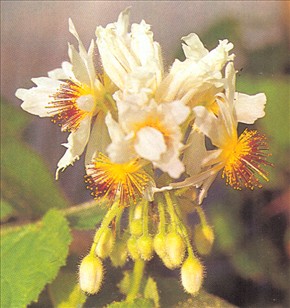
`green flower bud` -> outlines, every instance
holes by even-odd
[[[192,257],[188,257],[183,264],[181,268],[181,278],[182,284],[186,292],[187,292],[194,295],[197,294],[201,287],[203,280],[203,267],[199,260],[196,258]]]
[[[131,235],[133,235],[137,236],[137,237],[142,235],[143,231],[143,221],[140,217],[139,219],[135,219],[131,221],[130,226],[130,231]]]
[[[166,244],[165,234],[159,233],[155,235],[153,242],[153,246],[156,253],[161,259],[167,256],[166,248]]]
[[[110,228],[106,228],[101,235],[96,247],[95,251],[96,255],[103,259],[107,257],[111,252],[113,248],[115,240],[115,237],[111,229]]]
[[[194,240],[196,248],[199,253],[203,255],[206,255],[210,253],[213,244],[214,238],[214,233],[211,227],[207,225],[203,225],[199,224],[200,225],[195,226],[194,233]]]
[[[170,263],[172,264],[172,268],[176,268],[180,266],[184,258],[186,246],[182,237],[176,232],[171,232],[166,235],[166,250]]]
[[[125,263],[127,259],[127,243],[123,240],[117,241],[119,240],[117,240],[111,253],[110,256],[111,261],[114,267],[122,267]]]
[[[149,261],[153,256],[153,241],[151,236],[149,235],[144,235],[137,239],[137,246],[142,259],[146,261]]]
[[[165,266],[170,269],[174,269],[174,267],[169,258],[166,249],[166,238],[165,234],[158,233],[154,238],[153,242],[153,246],[155,251],[162,261]]]
[[[81,290],[85,292],[90,294],[94,294],[98,292],[101,286],[103,278],[103,268],[101,260],[97,257],[92,255],[87,255],[82,261],[79,268],[79,281]]]
[[[134,260],[139,259],[140,257],[139,251],[137,245],[137,238],[135,236],[131,236],[128,240],[127,243],[127,247],[130,257]]]

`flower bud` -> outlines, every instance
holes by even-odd
[[[101,286],[103,278],[103,268],[101,260],[97,257],[92,255],[87,255],[82,261],[79,268],[79,281],[81,290],[85,292],[90,294],[94,294],[98,292]]]
[[[119,241],[116,241],[116,242],[112,251],[110,254],[110,258],[112,263],[114,267],[121,267],[125,264],[127,257],[127,243],[123,240]]]
[[[210,253],[213,244],[214,238],[214,233],[211,227],[207,225],[203,225],[199,224],[200,225],[195,226],[194,233],[194,240],[196,248],[199,253],[203,255],[206,255]]]
[[[142,235],[143,231],[143,221],[140,217],[139,219],[135,219],[131,221],[130,226],[130,231],[131,235],[133,235],[137,236],[137,237]]]
[[[161,259],[167,256],[166,247],[166,245],[165,234],[159,233],[155,235],[153,242],[153,246],[156,253]]]
[[[140,257],[139,251],[137,245],[137,240],[135,236],[131,236],[128,240],[127,243],[127,247],[130,257],[134,260],[139,259]]]
[[[95,251],[96,255],[103,259],[107,257],[111,252],[113,248],[115,240],[115,237],[111,229],[110,228],[106,228],[101,235],[96,247]]]
[[[137,246],[142,259],[146,261],[149,261],[153,256],[153,241],[151,236],[149,235],[144,235],[137,239]]]
[[[196,258],[192,257],[188,257],[183,264],[181,268],[181,278],[182,284],[186,292],[187,292],[194,295],[195,294],[200,290],[203,280],[203,267],[199,260]]]
[[[172,265],[172,269],[180,266],[184,258],[185,250],[186,246],[182,237],[176,232],[171,232],[166,235],[166,252],[168,256],[169,260]]]

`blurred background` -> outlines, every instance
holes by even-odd
[[[26,114],[20,107],[20,102],[14,95],[17,87],[30,88],[33,84],[30,78],[44,76],[51,70],[60,67],[62,61],[67,60],[67,42],[77,43],[68,30],[68,17],[72,19],[86,47],[94,36],[96,26],[116,21],[119,12],[131,5],[131,22],[139,22],[143,19],[152,26],[154,38],[161,46],[167,69],[176,57],[183,59],[181,48],[181,37],[193,32],[198,34],[208,49],[214,48],[220,39],[228,38],[234,45],[235,61],[238,74],[238,90],[250,94],[265,92],[267,96],[266,117],[258,122],[256,127],[267,135],[272,153],[271,161],[276,165],[269,171],[270,182],[265,184],[261,190],[236,192],[225,186],[221,180],[215,183],[205,201],[205,207],[209,220],[216,232],[216,240],[212,254],[203,259],[207,269],[205,284],[206,290],[223,298],[235,305],[243,307],[290,307],[289,278],[290,234],[289,230],[290,216],[290,199],[289,180],[290,176],[289,153],[290,146],[289,127],[289,104],[290,100],[289,85],[290,5],[289,1],[62,1],[1,1],[1,118],[2,126],[1,139],[2,151],[1,198],[4,214],[3,224],[20,220],[27,221],[37,218],[50,207],[57,204],[74,205],[91,199],[85,188],[83,177],[83,158],[63,173],[56,184],[53,179],[57,163],[66,149],[60,145],[66,141],[67,136],[48,120]],[[150,265],[155,271],[158,266],[161,276],[178,276],[177,272],[166,271],[157,261]],[[37,191],[32,191],[28,183],[34,183]],[[164,302],[168,307],[175,305]]]

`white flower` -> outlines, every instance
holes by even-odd
[[[199,198],[200,204],[206,195],[210,186],[216,177],[219,171],[223,169],[222,177],[226,179],[226,183],[236,189],[261,187],[259,180],[255,175],[256,174],[268,181],[266,174],[261,167],[263,165],[272,165],[266,160],[269,155],[263,152],[269,149],[266,143],[265,136],[261,135],[255,130],[245,130],[239,137],[237,133],[238,120],[242,120],[246,123],[252,123],[258,118],[264,115],[263,109],[265,102],[265,95],[260,93],[254,96],[246,96],[235,93],[235,72],[233,64],[229,63],[226,69],[226,79],[227,79],[225,96],[222,92],[216,96],[217,110],[217,115],[207,108],[203,106],[197,106],[193,109],[195,116],[195,125],[201,133],[208,137],[217,149],[209,151],[200,158],[202,169],[190,165],[190,161],[188,159],[192,145],[185,150],[185,163],[189,164],[188,171],[191,176],[182,182],[172,184],[173,187],[181,187],[193,185],[202,187]],[[205,152],[204,148],[200,147],[200,138],[197,146]],[[239,116],[238,112],[242,113]]]
[[[185,121],[189,113],[189,108],[178,101],[158,105],[153,99],[149,104],[141,108],[137,105],[127,105],[121,101],[117,101],[118,107],[121,106],[123,107],[119,113],[119,122],[115,121],[109,113],[107,117],[106,121],[112,141],[107,150],[110,158],[116,162],[123,162],[136,157],[140,157],[153,163],[154,168],[159,168],[163,171],[168,173],[172,178],[178,178],[185,169],[179,158],[180,150],[183,146],[181,142],[182,138],[182,134],[179,126]]]
[[[126,9],[120,14],[117,22],[109,24],[105,28],[98,26],[96,30],[97,44],[104,69],[112,81],[117,85],[119,89],[128,91],[132,85],[132,81],[131,74],[137,76],[147,83],[150,90],[154,93],[163,78],[163,67],[160,47],[158,43],[153,41],[153,34],[150,30],[150,26],[142,20],[140,24],[132,24],[130,33],[128,33],[129,19],[129,9]]]
[[[233,60],[234,55],[229,55],[229,51],[233,48],[233,44],[228,42],[228,40],[219,41],[219,45],[214,49],[209,51],[205,48],[197,35],[192,33],[187,36],[182,38],[185,43],[183,45],[183,50],[186,57],[184,61],[175,60],[171,68],[169,73],[162,82],[156,94],[158,101],[164,101],[168,102],[174,100],[181,100],[186,104],[192,107],[199,105],[208,105],[213,102],[215,94],[221,91],[224,85],[224,82],[221,71],[227,62]]]
[[[56,178],[58,178],[58,172],[65,169],[69,165],[74,163],[83,152],[89,140],[92,119],[103,107],[103,103],[106,93],[111,91],[112,87],[106,76],[101,80],[97,78],[98,76],[95,70],[93,58],[94,56],[94,43],[92,39],[91,43],[87,53],[71,20],[69,18],[69,31],[74,35],[78,42],[79,46],[79,51],[76,50],[73,45],[69,45],[68,51],[70,62],[63,62],[61,68],[52,71],[48,73],[48,77],[33,78],[32,80],[37,86],[29,89],[18,89],[15,95],[23,101],[21,107],[28,112],[41,117],[51,117],[53,122],[57,123],[61,128],[61,130],[70,132],[67,143],[63,144],[67,149],[64,155],[58,163],[57,167]]]

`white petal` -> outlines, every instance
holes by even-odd
[[[167,148],[165,142],[164,138],[162,133],[154,128],[150,127],[144,127],[137,132],[137,136],[135,144],[135,149],[138,154],[142,157],[151,161],[158,161],[160,158],[161,154],[165,152]]]
[[[68,78],[68,76],[67,76],[62,68],[58,68],[48,72],[48,76],[52,79],[63,79],[63,80]]]
[[[203,44],[200,40],[197,34],[193,33],[192,33],[181,39],[187,44],[182,44],[182,46],[185,56],[190,59],[195,61],[199,61],[202,58],[208,54],[208,50],[205,48]]]
[[[116,142],[118,142],[123,139],[125,135],[120,126],[119,123],[114,120],[110,112],[109,111],[105,119],[105,122],[108,128],[108,131],[111,139],[113,143]]]
[[[201,133],[194,130],[192,130],[187,141],[186,147],[187,146],[188,146],[185,150],[184,152],[183,161],[185,165],[187,174],[192,175],[197,174],[201,169],[201,163],[204,157],[206,156],[207,152],[205,146],[205,136]]]
[[[92,111],[95,105],[94,101],[94,97],[90,94],[88,95],[83,95],[79,97],[76,101],[77,105],[80,109],[85,111],[90,112]]]
[[[68,138],[68,143],[64,144],[63,144],[67,149],[65,153],[58,163],[56,173],[56,179],[58,179],[58,177],[59,171],[63,171],[67,166],[72,165],[75,161],[79,159],[79,156],[83,153],[84,149],[87,144],[89,138],[90,132],[91,117],[87,116],[80,124],[80,125],[77,131],[71,133]]]
[[[180,177],[181,175],[185,170],[185,168],[183,164],[180,160],[176,155],[173,155],[169,161],[163,161],[161,160],[157,162],[153,162],[154,166],[159,168],[163,171],[168,173],[170,177],[174,178],[176,179]]]
[[[86,165],[91,162],[94,157],[97,156],[97,152],[105,153],[108,146],[110,142],[110,139],[107,127],[105,123],[105,115],[103,112],[99,112],[93,124],[91,132],[86,151],[85,162]]]
[[[190,112],[190,108],[186,106],[180,101],[172,101],[174,102],[158,105],[161,106],[162,106],[163,112],[166,114],[164,115],[169,114],[171,119],[174,119],[175,124],[179,125],[183,123],[186,119],[188,116]]]
[[[45,77],[37,78],[31,79],[39,86],[33,87],[29,89],[18,89],[15,94],[19,99],[23,100],[21,107],[26,111],[32,114],[37,115],[41,117],[49,117],[53,115],[52,109],[48,108],[49,102],[53,101],[53,96],[57,91],[62,83],[59,81],[55,80]]]
[[[193,109],[193,110],[196,116],[195,123],[195,125],[199,128],[201,132],[211,139],[211,141],[215,146],[220,147],[225,144],[224,143],[225,136],[229,136],[224,126],[220,120],[211,112],[206,109],[206,108],[202,106],[198,106],[194,108]]]
[[[240,122],[248,124],[253,124],[258,118],[262,118],[265,114],[264,109],[266,102],[266,97],[264,93],[259,93],[255,95],[248,95],[241,93],[236,93],[235,98],[234,106],[238,122]]]

